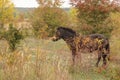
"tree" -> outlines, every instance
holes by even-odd
[[[78,9],[78,13],[77,17],[78,17],[80,22],[86,23],[87,25],[86,29],[88,29],[87,32],[87,34],[92,33],[100,33],[105,34],[109,32],[111,32],[112,26],[106,26],[109,25],[105,23],[109,23],[110,20],[107,18],[109,18],[109,14],[112,12],[119,11],[119,0],[111,0],[113,1],[109,0],[71,0],[72,4]],[[108,30],[109,28],[109,31],[102,31],[104,30]],[[102,26],[105,25],[105,27]],[[105,28],[107,29],[104,29]]]
[[[31,21],[33,26],[34,32],[35,30],[35,35],[39,35],[39,37],[45,38],[43,37],[53,36],[54,30],[55,32],[56,27],[61,26],[65,26],[67,24],[68,20],[68,16],[66,12],[62,9],[57,6],[59,6],[59,1],[60,0],[56,0],[54,1],[56,2],[50,3],[54,0],[48,0],[49,1],[45,0],[39,0],[39,4],[41,4],[38,8],[37,7],[33,13],[33,15]],[[57,3],[56,1],[57,1],[58,1]]]
[[[60,0],[37,0],[37,1],[41,8],[42,7],[58,7],[62,5],[60,4],[64,3]]]
[[[10,0],[0,0],[0,26],[3,27],[5,23],[11,22],[13,20],[14,14],[13,15],[14,11],[14,7],[13,2],[12,4]]]
[[[80,31],[78,30],[79,26],[79,23],[77,15],[77,9],[76,8],[72,8],[69,10],[70,22],[72,24],[68,25],[71,27],[69,28],[72,28],[77,31]]]

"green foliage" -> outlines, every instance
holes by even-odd
[[[119,7],[118,5],[119,3],[117,1],[113,0],[112,2],[109,0],[72,0],[73,4],[76,3],[78,4],[75,5],[78,10],[77,11],[78,15],[77,13],[77,16],[79,19],[80,24],[81,22],[80,26],[83,26],[79,29],[83,28],[82,29],[81,31],[85,34],[97,33],[101,33],[107,35],[109,37],[110,34],[112,30],[113,25],[111,23],[113,22],[109,19],[108,18],[110,17],[110,13],[112,12],[119,11]]]
[[[11,2],[10,0],[0,0],[0,26],[3,27],[5,23],[12,22],[13,20],[14,6]]]
[[[71,8],[69,12],[70,20],[70,26],[69,24],[70,28],[71,28],[75,30],[76,31],[80,30],[79,29],[79,23],[81,22],[77,21],[80,19],[77,17],[78,12],[77,14],[78,10],[75,8]]]
[[[21,42],[19,41],[23,39],[23,37],[19,31],[20,30],[18,30],[11,25],[13,24],[11,24],[8,30],[4,33],[4,37],[7,41],[9,45],[10,50],[13,51],[16,49],[17,45],[18,44]]]
[[[58,26],[64,26],[68,24],[68,16],[66,12],[60,8],[59,7],[61,6],[62,2],[61,0],[37,0],[37,1],[39,5],[39,7],[35,9],[31,18],[32,25],[34,30],[35,36],[37,36],[39,38],[44,38],[48,37],[53,36],[53,34],[55,30]]]
[[[5,28],[1,27],[0,28],[0,39],[2,39],[5,32]]]
[[[112,22],[111,18],[106,19],[102,24],[99,24],[95,27],[89,25],[84,23],[83,21],[82,25],[81,23],[79,28],[78,31],[84,34],[91,34],[96,33],[103,34],[107,37],[109,38],[111,35],[111,33],[114,27],[115,27]]]
[[[40,7],[36,9],[33,14],[32,19],[32,23],[35,34],[36,35],[41,37],[42,35],[42,39],[44,37],[53,36],[53,34],[55,30],[58,26],[66,26],[64,25],[68,24],[68,17],[67,13],[63,10],[59,8],[55,7]]]

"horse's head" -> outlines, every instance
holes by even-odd
[[[59,28],[58,27],[53,38],[52,39],[53,41],[57,41],[62,38],[62,34]]]
[[[55,35],[52,40],[55,41],[59,40],[60,39],[66,39],[72,37],[74,37],[76,34],[76,32],[71,29],[63,27],[58,27],[55,33]]]

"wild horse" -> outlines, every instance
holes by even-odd
[[[98,55],[98,59],[96,65],[98,68],[98,65],[101,59],[102,56],[103,60],[103,65],[106,65],[107,64],[107,60],[106,59],[110,60],[109,59],[110,49],[109,41],[108,38],[107,38],[101,34],[97,34],[85,35],[80,35],[78,34],[73,30],[69,28],[62,27],[58,27],[56,31],[55,35],[52,40],[55,41],[60,40],[58,39],[63,39],[67,44],[72,52],[72,56],[73,64],[75,63],[75,58],[78,53],[79,52],[83,50],[88,51],[86,52],[90,52],[97,51]]]

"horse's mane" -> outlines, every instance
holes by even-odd
[[[57,30],[58,30],[62,29],[70,32],[75,34],[77,33],[73,30],[69,28],[63,27],[58,27]]]

